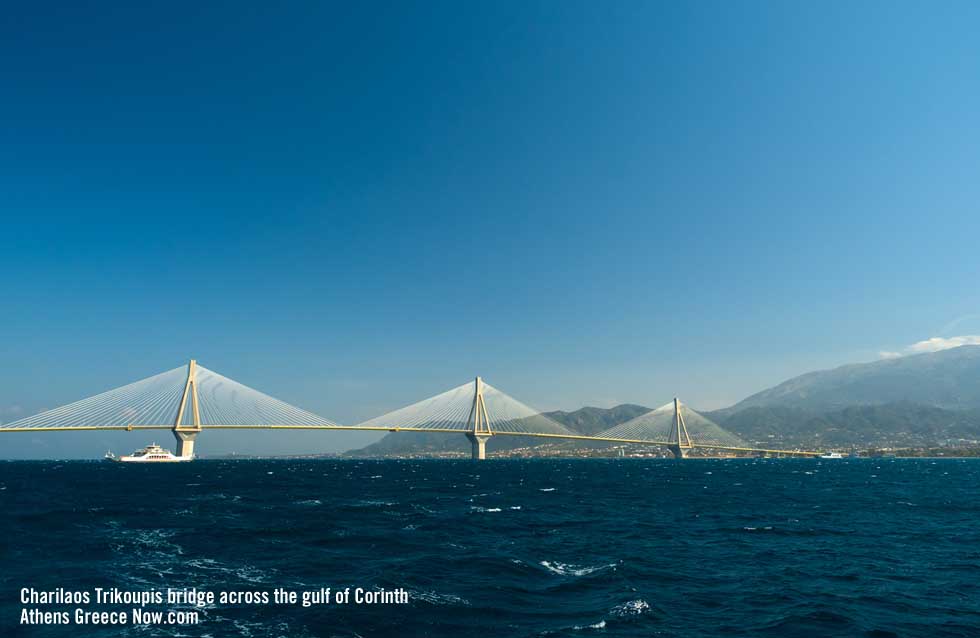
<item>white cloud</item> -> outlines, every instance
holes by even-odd
[[[906,348],[907,352],[914,353],[934,352],[966,345],[980,345],[980,335],[966,335],[946,338],[942,337],[934,337],[911,345]]]
[[[888,359],[913,354],[936,352],[965,345],[980,345],[980,335],[962,335],[964,336],[946,337],[933,337],[913,344],[906,347],[901,352],[891,351],[883,351],[879,352],[879,356],[883,359]]]

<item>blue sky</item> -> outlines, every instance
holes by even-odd
[[[457,385],[477,374],[530,404],[549,409],[632,402],[656,406],[677,395],[695,407],[716,408],[807,370],[909,352],[922,340],[980,335],[977,244],[980,142],[980,8],[970,3],[580,3],[270,4],[169,2],[140,6],[31,3],[8,7],[0,29],[0,269],[0,355],[0,420],[8,421],[171,368],[193,356],[211,369],[340,422],[355,422]],[[307,444],[329,449],[362,441],[336,437]]]

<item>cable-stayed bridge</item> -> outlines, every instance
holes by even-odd
[[[596,435],[581,435],[476,377],[473,381],[424,400],[355,425],[342,425],[274,398],[206,368],[191,360],[188,364],[112,390],[0,426],[0,432],[82,431],[87,430],[171,430],[177,442],[177,457],[192,457],[197,436],[206,429],[345,430],[399,432],[435,432],[464,434],[471,441],[474,460],[486,458],[486,443],[492,436],[513,436],[543,439],[621,443],[667,447],[679,459],[696,449],[810,456],[817,452],[754,448],[675,399],[670,403]]]

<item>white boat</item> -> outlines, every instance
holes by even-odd
[[[820,459],[842,459],[845,457],[841,453],[837,452],[830,452],[825,454],[820,455]]]
[[[173,455],[169,450],[163,448],[155,443],[135,451],[132,455],[115,457],[110,451],[106,454],[105,459],[121,462],[134,462],[143,463],[166,462],[183,462],[192,460],[194,456],[182,457]]]

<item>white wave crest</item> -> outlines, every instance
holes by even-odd
[[[553,573],[564,576],[585,576],[609,568],[616,568],[615,564],[602,565],[596,566],[577,566],[558,562],[540,561],[541,565]]]
[[[614,607],[611,611],[612,614],[618,617],[628,617],[641,615],[648,612],[650,608],[649,604],[645,601],[641,599],[631,600]]]

